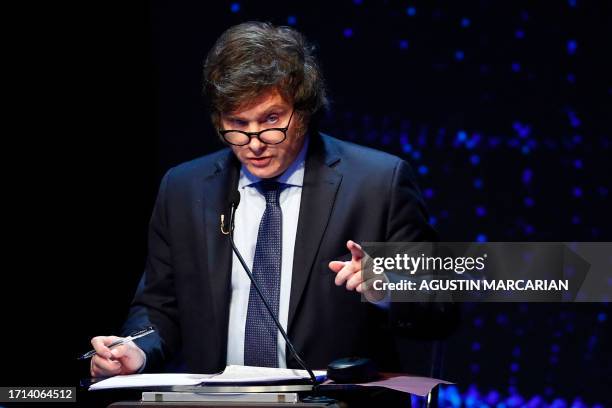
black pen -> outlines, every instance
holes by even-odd
[[[106,347],[111,348],[127,343],[128,342],[147,335],[155,331],[154,327],[148,327],[138,331],[128,336],[114,342]],[[95,350],[91,350],[78,358],[78,360],[83,360],[92,357],[97,354]]]

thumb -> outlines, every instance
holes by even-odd
[[[127,348],[126,345],[119,345],[121,346],[114,347],[111,351],[112,357],[115,359],[120,359],[126,356],[127,352]]]

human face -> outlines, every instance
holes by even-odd
[[[302,148],[304,141],[304,134],[299,134],[301,118],[295,112],[287,130],[287,138],[280,144],[272,145],[263,143],[256,137],[252,137],[247,145],[241,146],[230,145],[233,152],[242,164],[248,169],[250,173],[260,178],[265,179],[276,177],[282,174],[294,161]],[[293,110],[293,105],[284,99],[276,89],[263,94],[252,103],[247,106],[242,106],[232,112],[220,114],[221,125],[223,129],[239,130],[247,132],[257,132],[267,128],[279,128],[286,127]]]

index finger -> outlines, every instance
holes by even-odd
[[[351,240],[350,239],[347,243],[347,247],[350,251],[352,256],[352,260],[354,261],[358,261],[362,259],[365,255],[365,253],[360,245],[355,242]]]

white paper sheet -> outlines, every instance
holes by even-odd
[[[130,388],[153,387],[184,385],[186,386],[199,384],[203,382],[207,384],[216,383],[229,383],[262,382],[290,380],[309,378],[308,374],[305,370],[301,370],[274,368],[230,365],[220,374],[142,374],[122,375],[109,378],[96,383],[90,386],[88,390],[95,390],[119,388]],[[327,372],[323,370],[314,370],[315,376],[324,376]]]
[[[225,368],[224,372],[213,377],[203,380],[206,384],[213,383],[220,383],[227,382],[231,383],[250,382],[262,382],[288,380],[306,379],[310,378],[306,370],[247,366],[231,365]],[[313,370],[315,376],[326,376],[326,370]]]
[[[187,385],[197,385],[216,374],[183,374],[173,373],[171,374],[143,374],[121,375],[109,378],[93,384],[89,388],[89,390],[96,390],[120,388],[158,387],[164,386]]]

